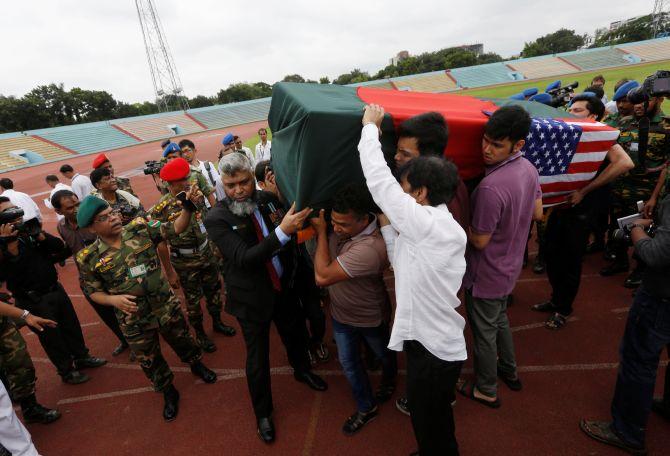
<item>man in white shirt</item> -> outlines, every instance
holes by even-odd
[[[0,181],[0,195],[7,197],[15,205],[22,209],[24,212],[23,220],[26,221],[36,218],[41,222],[42,220],[42,216],[39,208],[33,199],[27,194],[22,192],[18,192],[13,189],[14,185],[12,180],[8,178],[2,178]]]
[[[261,128],[258,130],[258,134],[261,140],[255,147],[255,157],[256,163],[262,161],[271,159],[271,142],[267,138],[267,128]]]
[[[79,200],[83,200],[88,195],[95,189],[89,177],[74,172],[73,166],[65,164],[60,167],[60,173],[66,178],[71,180],[71,187],[73,192],[78,196]]]
[[[395,287],[397,304],[389,348],[396,351],[405,351],[407,358],[407,390],[413,428],[421,455],[458,455],[458,447],[454,433],[455,428],[451,403],[454,398],[454,389],[464,361],[467,357],[463,329],[466,321],[455,310],[461,304],[457,296],[465,270],[465,258],[466,234],[447,209],[446,205],[454,195],[458,182],[458,174],[454,164],[436,157],[417,157],[398,170],[399,184],[386,164],[378,134],[385,113],[382,107],[370,104],[365,109],[361,139],[358,146],[361,164],[368,187],[376,203],[385,214],[380,220],[390,260],[395,272]]]
[[[51,199],[56,192],[62,190],[67,190],[72,191],[72,188],[66,184],[60,183],[58,178],[56,175],[50,174],[45,177],[46,182],[52,189],[48,197],[43,200],[44,204],[48,209],[55,210],[51,203]],[[57,213],[57,220],[59,221],[65,218],[61,215]]]
[[[188,162],[192,168],[198,170],[202,173],[209,184],[214,188],[216,200],[221,202],[225,197],[225,191],[224,191],[220,175],[215,164],[208,161],[200,161],[197,157],[197,150],[194,143],[188,139],[183,139],[178,143],[180,150],[181,148],[180,156]]]
[[[235,148],[236,152],[242,153],[245,155],[252,165],[252,169],[256,163],[255,158],[252,152],[249,148],[244,146],[242,140],[239,136],[235,135],[234,140]]]

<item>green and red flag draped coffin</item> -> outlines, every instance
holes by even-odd
[[[396,128],[403,120],[428,111],[437,111],[444,115],[449,127],[449,140],[444,154],[455,162],[462,178],[466,180],[480,176],[484,169],[481,153],[481,140],[484,126],[491,112],[506,104],[522,105],[533,116],[533,125],[523,153],[539,170],[545,204],[554,204],[564,199],[566,194],[584,186],[594,176],[608,149],[618,137],[618,131],[600,123],[578,119],[565,112],[536,102],[495,99],[482,99],[461,95],[397,91],[362,87],[357,88],[331,85],[279,83],[274,86],[269,116],[269,125],[272,131],[272,164],[280,190],[289,201],[295,201],[298,208],[309,206],[316,208],[326,206],[332,194],[347,183],[364,181],[357,150],[362,126],[361,122],[364,105],[372,103],[381,105],[387,113],[382,125],[382,148],[387,161],[392,164],[396,146]]]

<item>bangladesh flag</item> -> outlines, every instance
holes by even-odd
[[[608,148],[616,139],[618,132],[602,124],[578,119],[563,111],[535,102],[500,99],[482,99],[460,95],[397,91],[362,87],[291,83],[279,83],[274,86],[269,114],[269,125],[272,131],[272,164],[280,190],[288,201],[295,201],[297,208],[309,206],[319,208],[327,206],[332,194],[348,183],[364,181],[357,150],[362,126],[361,122],[364,106],[373,103],[381,105],[387,114],[382,124],[382,148],[387,161],[392,167],[396,146],[396,126],[410,117],[429,111],[439,111],[446,119],[449,129],[449,142],[444,154],[453,160],[464,180],[475,178],[483,174],[484,166],[481,156],[481,140],[484,126],[490,114],[501,106],[511,104],[523,106],[533,118],[533,127],[524,150],[526,157],[534,163],[540,173],[541,184],[551,184],[549,204],[560,201],[566,194],[583,185],[594,176]],[[605,152],[587,146],[584,160],[577,157],[583,131],[596,127],[601,132],[610,131],[606,144],[598,144]],[[571,172],[572,159],[581,160],[575,172]]]

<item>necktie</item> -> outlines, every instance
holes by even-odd
[[[274,291],[281,292],[281,282],[278,274],[275,268],[270,259],[268,259],[265,264],[267,270],[271,280]],[[250,215],[259,241],[260,243],[264,238],[263,231],[254,213]]]

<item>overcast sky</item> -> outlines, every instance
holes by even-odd
[[[165,34],[178,68],[185,92],[190,97],[200,94],[211,95],[235,82],[275,82],[287,74],[297,73],[313,80],[326,75],[331,79],[354,68],[374,72],[386,66],[389,58],[402,49],[415,54],[460,44],[483,43],[486,52],[496,52],[505,57],[519,53],[524,43],[563,27],[574,29],[579,33],[589,33],[614,21],[651,12],[654,2],[650,0],[609,0],[605,2],[517,0],[420,0],[406,1],[342,0],[330,2],[286,0],[280,1],[258,0],[154,0]],[[110,91],[117,99],[132,102],[154,99],[153,89],[134,0],[23,0],[2,3],[4,71],[0,72],[0,94],[21,96],[37,85],[62,82],[68,90],[73,87]]]

